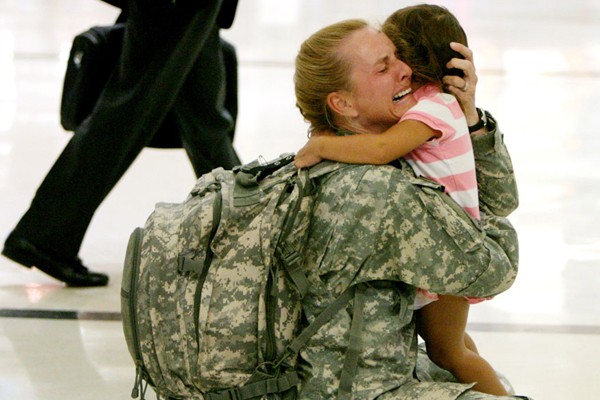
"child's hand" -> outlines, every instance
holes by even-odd
[[[315,165],[323,160],[318,153],[318,137],[311,137],[307,143],[303,148],[299,150],[295,157],[294,162],[295,167],[299,169],[302,168],[306,168]]]

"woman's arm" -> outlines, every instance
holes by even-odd
[[[406,120],[398,123],[383,133],[377,134],[358,134],[346,136],[319,135],[311,137],[307,144],[298,152],[294,161],[297,168],[309,167],[325,159],[346,163],[359,164],[374,164],[378,165],[387,164],[394,160],[407,154],[432,138],[441,136],[441,132],[435,130],[421,122],[413,120]]]
[[[515,280],[518,268],[518,244],[516,232],[507,219],[483,213],[480,223],[474,220],[432,181],[416,178],[407,164],[405,169],[388,166],[353,166],[342,170],[330,184],[336,188],[328,191],[331,196],[327,210],[336,210],[335,221],[337,231],[331,245],[339,255],[345,268],[355,268],[356,282],[375,280],[398,280],[436,293],[478,297],[489,297],[507,290]],[[354,179],[346,179],[349,174],[354,174]]]
[[[493,117],[489,112],[485,112],[488,122],[485,133],[475,133],[471,135],[474,150],[479,192],[480,210],[485,213],[500,216],[507,216],[517,208],[519,203],[517,184],[511,159],[503,139],[503,135]]]

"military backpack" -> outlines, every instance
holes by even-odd
[[[181,203],[158,203],[142,228],[136,228],[131,235],[126,253],[121,294],[121,302],[124,331],[129,351],[136,365],[136,380],[132,396],[144,398],[148,385],[153,388],[159,399],[295,399],[300,379],[295,369],[297,354],[313,333],[352,298],[351,292],[342,296],[308,327],[302,327],[301,298],[309,285],[301,270],[303,249],[308,230],[316,185],[319,179],[340,168],[340,163],[322,163],[309,170],[296,170],[292,164],[293,156],[287,155],[267,164],[256,161],[231,171],[219,168],[199,178],[187,199]]]

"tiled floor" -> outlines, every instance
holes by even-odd
[[[493,1],[459,0],[442,2],[458,16],[469,35],[479,73],[478,105],[492,111],[499,121],[512,154],[520,185],[521,205],[512,218],[521,236],[521,272],[513,289],[491,301],[472,307],[470,330],[485,356],[512,381],[518,392],[540,399],[600,399],[600,305],[595,297],[600,291],[600,126],[600,3],[595,0],[547,1]],[[94,269],[111,274],[110,287],[97,289],[67,289],[37,271],[25,269],[0,257],[0,400],[127,399],[134,380],[134,370],[122,336],[120,323],[112,319],[118,313],[121,266],[127,238],[133,228],[143,223],[156,201],[182,201],[193,182],[193,173],[181,150],[145,150],[95,215],[80,256]],[[2,241],[26,209],[38,185],[70,136],[59,125],[58,110],[65,59],[72,37],[92,25],[111,23],[117,10],[96,0],[0,0],[0,236]],[[245,161],[297,150],[305,139],[306,127],[295,108],[292,87],[293,59],[302,39],[329,22],[351,17],[382,21],[391,11],[415,1],[359,0],[243,0],[233,29],[224,33],[238,48],[240,63],[240,117],[235,145]]]

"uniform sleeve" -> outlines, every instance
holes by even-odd
[[[400,173],[390,174],[386,193],[378,192],[379,197],[386,199],[378,229],[380,234],[371,257],[364,265],[363,271],[377,270],[381,277],[399,280],[435,293],[482,297],[489,297],[504,291],[511,286],[517,276],[518,253],[516,232],[507,219],[489,214],[484,214],[480,222],[473,219],[435,184],[426,180],[409,176],[408,168],[404,168]],[[364,184],[368,182],[376,177],[365,177]]]
[[[489,132],[484,134],[475,134],[471,135],[475,157],[479,194],[480,208],[483,213],[506,216],[516,209],[519,202],[517,185],[511,159],[503,139],[503,135],[492,115],[486,112],[488,122]]]

